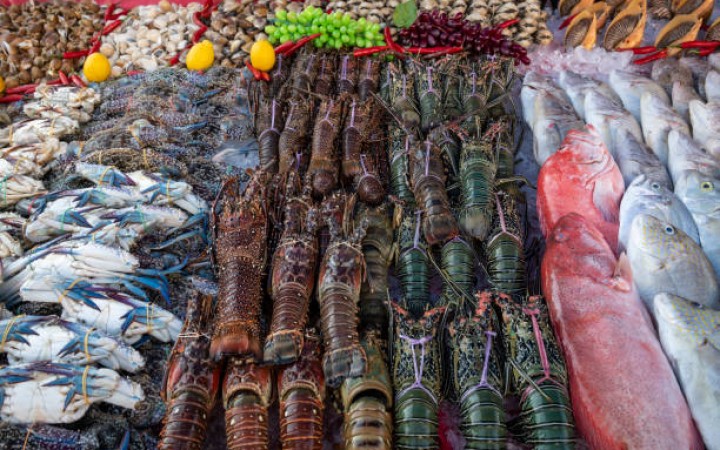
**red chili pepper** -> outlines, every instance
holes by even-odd
[[[0,97],[0,103],[10,103],[21,100],[23,99],[23,95],[19,94],[15,94],[11,95],[6,95],[2,97]]]
[[[58,70],[58,75],[61,81],[62,86],[63,85],[67,85],[69,84],[69,80],[66,74],[61,70],[59,72]]]
[[[18,86],[12,88],[8,88],[5,93],[8,94],[22,94],[27,93],[28,90],[33,89],[38,85],[35,84],[28,84],[24,85]]]
[[[143,73],[141,70],[134,70],[126,72],[126,75],[129,76],[137,75]]]
[[[173,66],[179,63],[182,54],[182,50],[175,55],[175,56],[170,59],[169,64],[171,66]]]
[[[266,72],[261,72],[261,79],[264,81],[269,82],[270,80],[270,75]]]
[[[463,47],[429,47],[425,48],[421,47],[412,47],[407,49],[407,53],[420,54],[437,54],[435,53],[448,54],[457,53],[465,50]]]
[[[250,70],[256,80],[261,80],[262,78],[261,72],[251,64],[249,60],[246,60],[245,63],[246,67]]]
[[[668,51],[666,48],[655,53],[640,59],[635,60],[633,63],[637,65],[642,65],[661,59],[668,57]]]
[[[102,36],[107,35],[116,29],[122,24],[122,20],[114,20],[106,25],[103,29],[101,33]]]
[[[70,76],[70,78],[73,83],[74,84],[79,87],[87,87],[86,83],[78,76],[78,75],[74,74]]]
[[[698,52],[698,56],[703,57],[709,56],[711,54],[717,50],[717,48],[713,48],[715,47],[711,48],[707,48],[703,49]]]
[[[197,43],[203,35],[208,29],[208,27],[204,25],[193,34],[192,41],[193,43]]]
[[[560,31],[561,30],[565,28],[569,25],[576,16],[576,13],[575,15],[571,15],[564,20],[563,21],[559,27]]]
[[[659,50],[656,47],[652,46],[648,46],[644,47],[638,47],[629,49],[625,49],[617,50],[615,51],[632,51],[634,55],[641,55],[650,54],[655,52]]]
[[[380,46],[358,49],[353,52],[354,57],[358,58],[375,54],[391,50],[391,48],[388,44],[384,46]]]
[[[93,43],[93,45],[89,51],[88,54],[92,54],[97,52],[99,49],[101,45],[101,41],[99,40],[97,40],[97,41]]]
[[[508,20],[499,24],[494,28],[500,29],[504,29],[519,23],[520,19],[516,18],[514,19]]]
[[[384,35],[386,43],[394,52],[401,54],[405,53],[405,49],[394,41],[391,34],[390,27],[386,26],[384,30]]]
[[[62,84],[60,79],[55,79],[47,82],[46,81],[46,85],[50,86],[54,86]]]
[[[193,21],[197,26],[201,27],[205,26],[205,23],[203,23],[200,17],[201,13],[202,12],[197,12],[193,14]]]
[[[116,20],[123,16],[128,14],[130,11],[129,9],[125,9],[123,8],[119,13],[111,15],[111,16],[106,19],[106,21],[109,21]]]
[[[112,15],[116,7],[116,4],[112,3],[107,7],[107,8],[104,15],[104,21],[112,20],[110,18]]]
[[[317,33],[312,35],[306,36],[298,40],[291,48],[287,50],[283,53],[285,56],[289,56],[296,52],[299,49],[309,42],[321,36],[321,33]]]
[[[695,40],[697,41],[692,41],[681,43],[680,47],[684,49],[697,48],[701,49],[710,48],[714,49],[715,48],[720,47],[720,41],[715,41]]]
[[[288,50],[294,46],[296,44],[292,41],[288,41],[284,43],[275,48],[275,53],[278,54],[284,54],[284,52]]]
[[[87,50],[82,50],[84,51],[79,51],[67,52],[63,53],[63,59],[74,59],[81,58],[85,56],[87,56],[88,52]]]

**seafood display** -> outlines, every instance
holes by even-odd
[[[717,448],[720,287],[720,126],[720,68],[717,9],[712,1],[649,0],[560,2],[475,0],[346,1],[232,0],[191,2],[123,0],[118,4],[30,2],[0,7],[0,447],[11,449],[448,449]]]

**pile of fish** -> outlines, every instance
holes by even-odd
[[[543,291],[548,299],[553,323],[568,361],[571,391],[579,430],[593,448],[701,448],[703,439],[708,448],[718,448],[718,409],[710,403],[720,398],[720,345],[715,327],[720,316],[720,245],[717,184],[720,180],[720,97],[720,74],[714,60],[684,59],[656,61],[649,77],[625,70],[612,70],[607,81],[565,71],[554,77],[528,72],[520,95],[526,121],[534,135],[534,156],[541,167],[538,182],[538,209],[542,231],[548,241],[542,268]],[[619,363],[625,368],[621,375],[616,371]],[[613,404],[613,414],[603,415]],[[617,359],[628,357],[626,365]]]

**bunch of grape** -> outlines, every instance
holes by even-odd
[[[413,47],[462,46],[467,50],[479,54],[510,56],[526,65],[530,63],[526,50],[521,46],[502,36],[502,28],[497,26],[485,28],[478,24],[463,19],[463,13],[458,13],[449,18],[446,13],[435,10],[431,12],[422,12],[411,26],[399,32],[399,40],[402,44]]]
[[[282,10],[278,10],[275,14],[276,18],[273,24],[266,26],[265,31],[271,43],[275,44],[298,40],[302,37],[320,33],[319,37],[313,40],[314,45],[319,48],[332,48],[339,49],[345,47],[362,47],[366,48],[384,45],[384,38],[380,30],[380,25],[368,22],[363,18],[352,20],[350,14],[337,12],[326,14],[322,9],[309,6],[298,14]]]

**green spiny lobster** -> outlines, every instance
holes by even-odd
[[[524,251],[524,234],[520,214],[517,207],[518,202],[515,196],[505,191],[499,190],[494,194],[495,212],[492,229],[485,244],[485,252],[487,259],[487,269],[490,283],[493,289],[513,295],[523,293],[526,289],[526,267]]]
[[[462,146],[460,167],[461,203],[459,217],[460,226],[466,234],[483,241],[487,236],[491,225],[494,204],[493,199],[493,193],[497,169],[497,155],[491,141],[484,139],[468,139],[463,141]]]
[[[414,317],[420,317],[429,304],[429,282],[430,264],[427,245],[420,230],[421,222],[419,210],[413,213],[405,209],[397,228],[397,257],[395,262],[396,274],[402,286],[403,302],[406,307]]]
[[[494,299],[500,309],[503,325],[503,334],[506,358],[512,367],[510,371],[511,385],[515,394],[520,396],[521,413],[519,419],[520,433],[524,442],[539,450],[573,449],[576,445],[576,435],[571,404],[567,387],[567,374],[564,361],[550,323],[546,304],[540,296],[533,296],[525,298],[521,301],[503,293],[494,293]]]
[[[440,352],[437,336],[438,325],[445,311],[444,306],[426,311],[421,318],[415,320],[410,317],[410,313],[396,304],[392,303],[394,322],[393,359],[393,383],[395,390],[395,449],[439,449],[438,420],[438,405],[441,386],[441,375]]]
[[[499,327],[498,321],[493,309],[492,298],[488,296],[481,296],[477,308],[467,317],[459,313],[449,327],[449,333],[452,350],[452,360],[451,367],[453,388],[460,405],[460,429],[466,441],[466,449],[505,449],[507,445],[508,432],[503,404],[504,396],[502,391],[504,386],[503,367],[499,356],[497,334]]]

